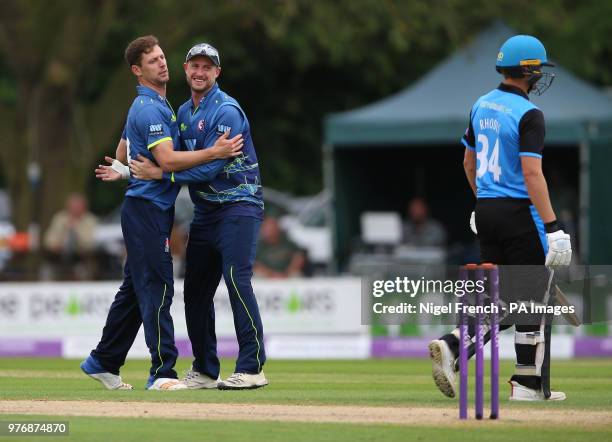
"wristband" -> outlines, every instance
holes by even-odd
[[[546,233],[551,233],[559,230],[557,219],[544,225]]]

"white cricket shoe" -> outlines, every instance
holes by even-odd
[[[216,379],[214,379],[197,371],[193,370],[193,366],[191,369],[186,372],[185,377],[180,381],[189,389],[217,389],[218,385],[220,381],[220,377]]]
[[[268,382],[262,370],[259,374],[234,373],[225,380],[218,383],[218,389],[223,390],[231,390],[254,389],[268,385]]]
[[[447,343],[443,340],[434,340],[429,343],[428,347],[432,364],[432,375],[435,383],[439,390],[446,396],[452,398],[456,396],[456,376],[454,368],[455,364],[455,358]]]
[[[169,391],[183,390],[188,388],[186,385],[177,379],[171,378],[157,378],[151,385],[147,387],[147,390],[162,390],[166,391],[171,390]]]
[[[133,386],[123,382],[121,376],[106,371],[101,365],[97,359],[90,355],[86,360],[81,363],[80,367],[85,374],[99,382],[108,390],[133,390]]]
[[[111,390],[133,390],[133,386],[129,384],[123,382],[121,376],[115,375],[106,371],[105,373],[88,374],[88,376],[100,382],[106,389]]]
[[[509,383],[511,386],[511,394],[508,400],[515,401],[562,401],[566,399],[566,394],[563,392],[551,391],[551,395],[550,398],[546,399],[542,391],[529,388],[522,385],[515,381],[510,381]]]

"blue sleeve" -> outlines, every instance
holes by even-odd
[[[127,123],[126,121],[126,124],[125,124],[122,132],[121,139],[126,140],[127,140],[126,129]]]
[[[224,104],[218,111],[213,122],[215,129],[208,134],[204,144],[208,147],[213,145],[219,136],[223,135],[223,133],[229,130],[230,132],[229,139],[244,132],[245,119],[241,111],[235,106],[231,104]]]
[[[229,138],[243,132],[245,123],[245,119],[239,109],[232,105],[225,105],[219,109],[216,117],[213,122],[215,129],[210,131],[204,142],[205,148],[212,147],[219,136],[229,129],[230,133]],[[173,182],[183,184],[212,181],[219,173],[227,163],[228,159],[219,159],[183,171],[171,173],[164,173],[162,177],[169,179]]]
[[[137,121],[141,133],[145,134],[146,139],[147,149],[149,150],[161,143],[165,141],[173,141],[169,119],[158,107],[152,106],[147,106],[146,108],[142,109],[138,116]]]

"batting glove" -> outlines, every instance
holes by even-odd
[[[571,261],[572,252],[570,239],[570,235],[565,233],[563,230],[559,230],[546,234],[548,246],[548,251],[545,264],[550,267],[559,266],[568,266]]]

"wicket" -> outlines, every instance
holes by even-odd
[[[475,419],[483,419],[484,397],[484,340],[487,327],[482,313],[477,312],[474,323],[475,345]],[[467,419],[468,415],[468,356],[471,340],[468,334],[467,314],[460,312],[459,318],[460,340],[459,364],[460,374],[460,408],[459,415],[460,419]],[[491,347],[491,409],[490,418],[496,420],[499,416],[499,351],[498,342],[499,324],[497,311],[493,310],[490,316],[489,327]],[[490,305],[499,306],[499,273],[497,265],[486,263],[481,265],[468,264],[460,268],[460,279],[468,281],[471,271],[476,280],[485,282],[485,290],[488,286]],[[483,305],[485,293],[476,293],[476,306]]]

